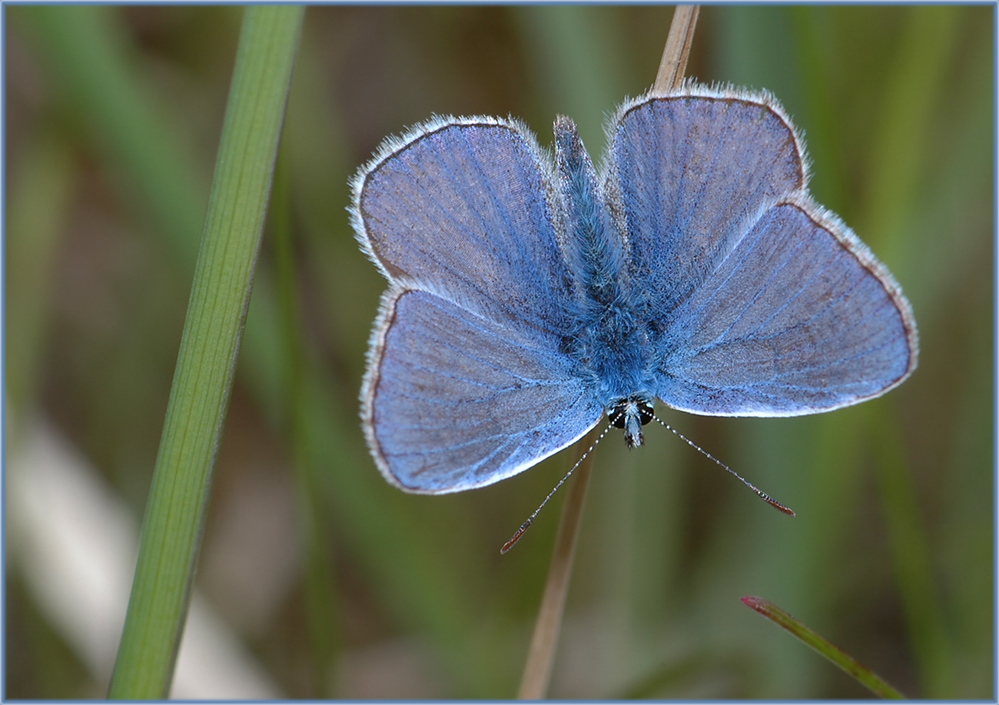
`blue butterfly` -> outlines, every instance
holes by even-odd
[[[353,179],[351,218],[361,246],[389,282],[372,335],[361,399],[364,432],[377,466],[389,482],[410,493],[448,493],[480,487],[514,476],[578,440],[606,416],[630,446],[640,446],[657,398],[671,408],[702,415],[777,417],[825,412],[876,397],[899,385],[917,366],[917,331],[910,307],[892,276],[837,216],[811,200],[803,141],[783,109],[772,95],[689,83],[676,91],[626,101],[607,126],[608,152],[597,173],[570,118],[555,120],[554,159],[517,120],[488,117],[437,117],[387,141]]]

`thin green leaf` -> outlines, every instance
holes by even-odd
[[[112,698],[163,698],[168,695],[185,619],[217,454],[232,386],[232,379],[250,293],[294,59],[304,10],[293,6],[255,6],[246,10],[199,256],[170,399],[143,526],[137,568],[110,692]]]
[[[807,627],[785,611],[762,598],[749,596],[740,598],[743,603],[766,617],[792,634],[852,676],[879,697],[891,699],[905,699],[904,695],[887,683],[872,671]]]

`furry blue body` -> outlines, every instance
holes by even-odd
[[[634,290],[627,271],[624,235],[609,212],[592,163],[580,140],[574,123],[566,117],[555,122],[556,165],[563,207],[565,211],[566,256],[577,289],[570,304],[577,324],[571,338],[570,353],[580,366],[580,376],[589,376],[594,395],[606,409],[623,398],[638,396],[651,400],[653,344],[649,337],[648,322],[642,315],[641,289]]]

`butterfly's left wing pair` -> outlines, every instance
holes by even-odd
[[[362,417],[368,443],[384,477],[406,491],[426,493],[453,492],[491,484],[521,471],[574,442],[596,424],[603,410],[586,390],[569,357],[559,351],[570,328],[566,304],[572,286],[558,242],[557,218],[552,211],[548,168],[532,135],[517,123],[487,118],[433,120],[398,140],[390,140],[355,179],[354,224],[363,247],[389,280],[369,349],[368,369],[362,392]]]
[[[628,239],[632,275],[646,293],[641,305],[653,330],[657,330],[655,395],[671,407],[698,414],[733,416],[792,416],[831,410],[878,396],[900,384],[915,369],[918,345],[915,323],[908,304],[891,275],[839,219],[815,203],[807,192],[804,147],[783,110],[769,94],[753,94],[688,85],[676,95],[634,101],[621,108],[612,127],[607,191]]]

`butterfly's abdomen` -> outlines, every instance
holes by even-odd
[[[563,116],[555,122],[555,143],[559,182],[564,208],[567,260],[576,280],[573,315],[577,322],[576,334],[570,342],[571,353],[591,377],[596,393],[605,403],[643,391],[648,343],[644,325],[637,318],[633,295],[624,277],[626,255],[623,242],[609,213],[591,161],[578,135],[575,124]]]

